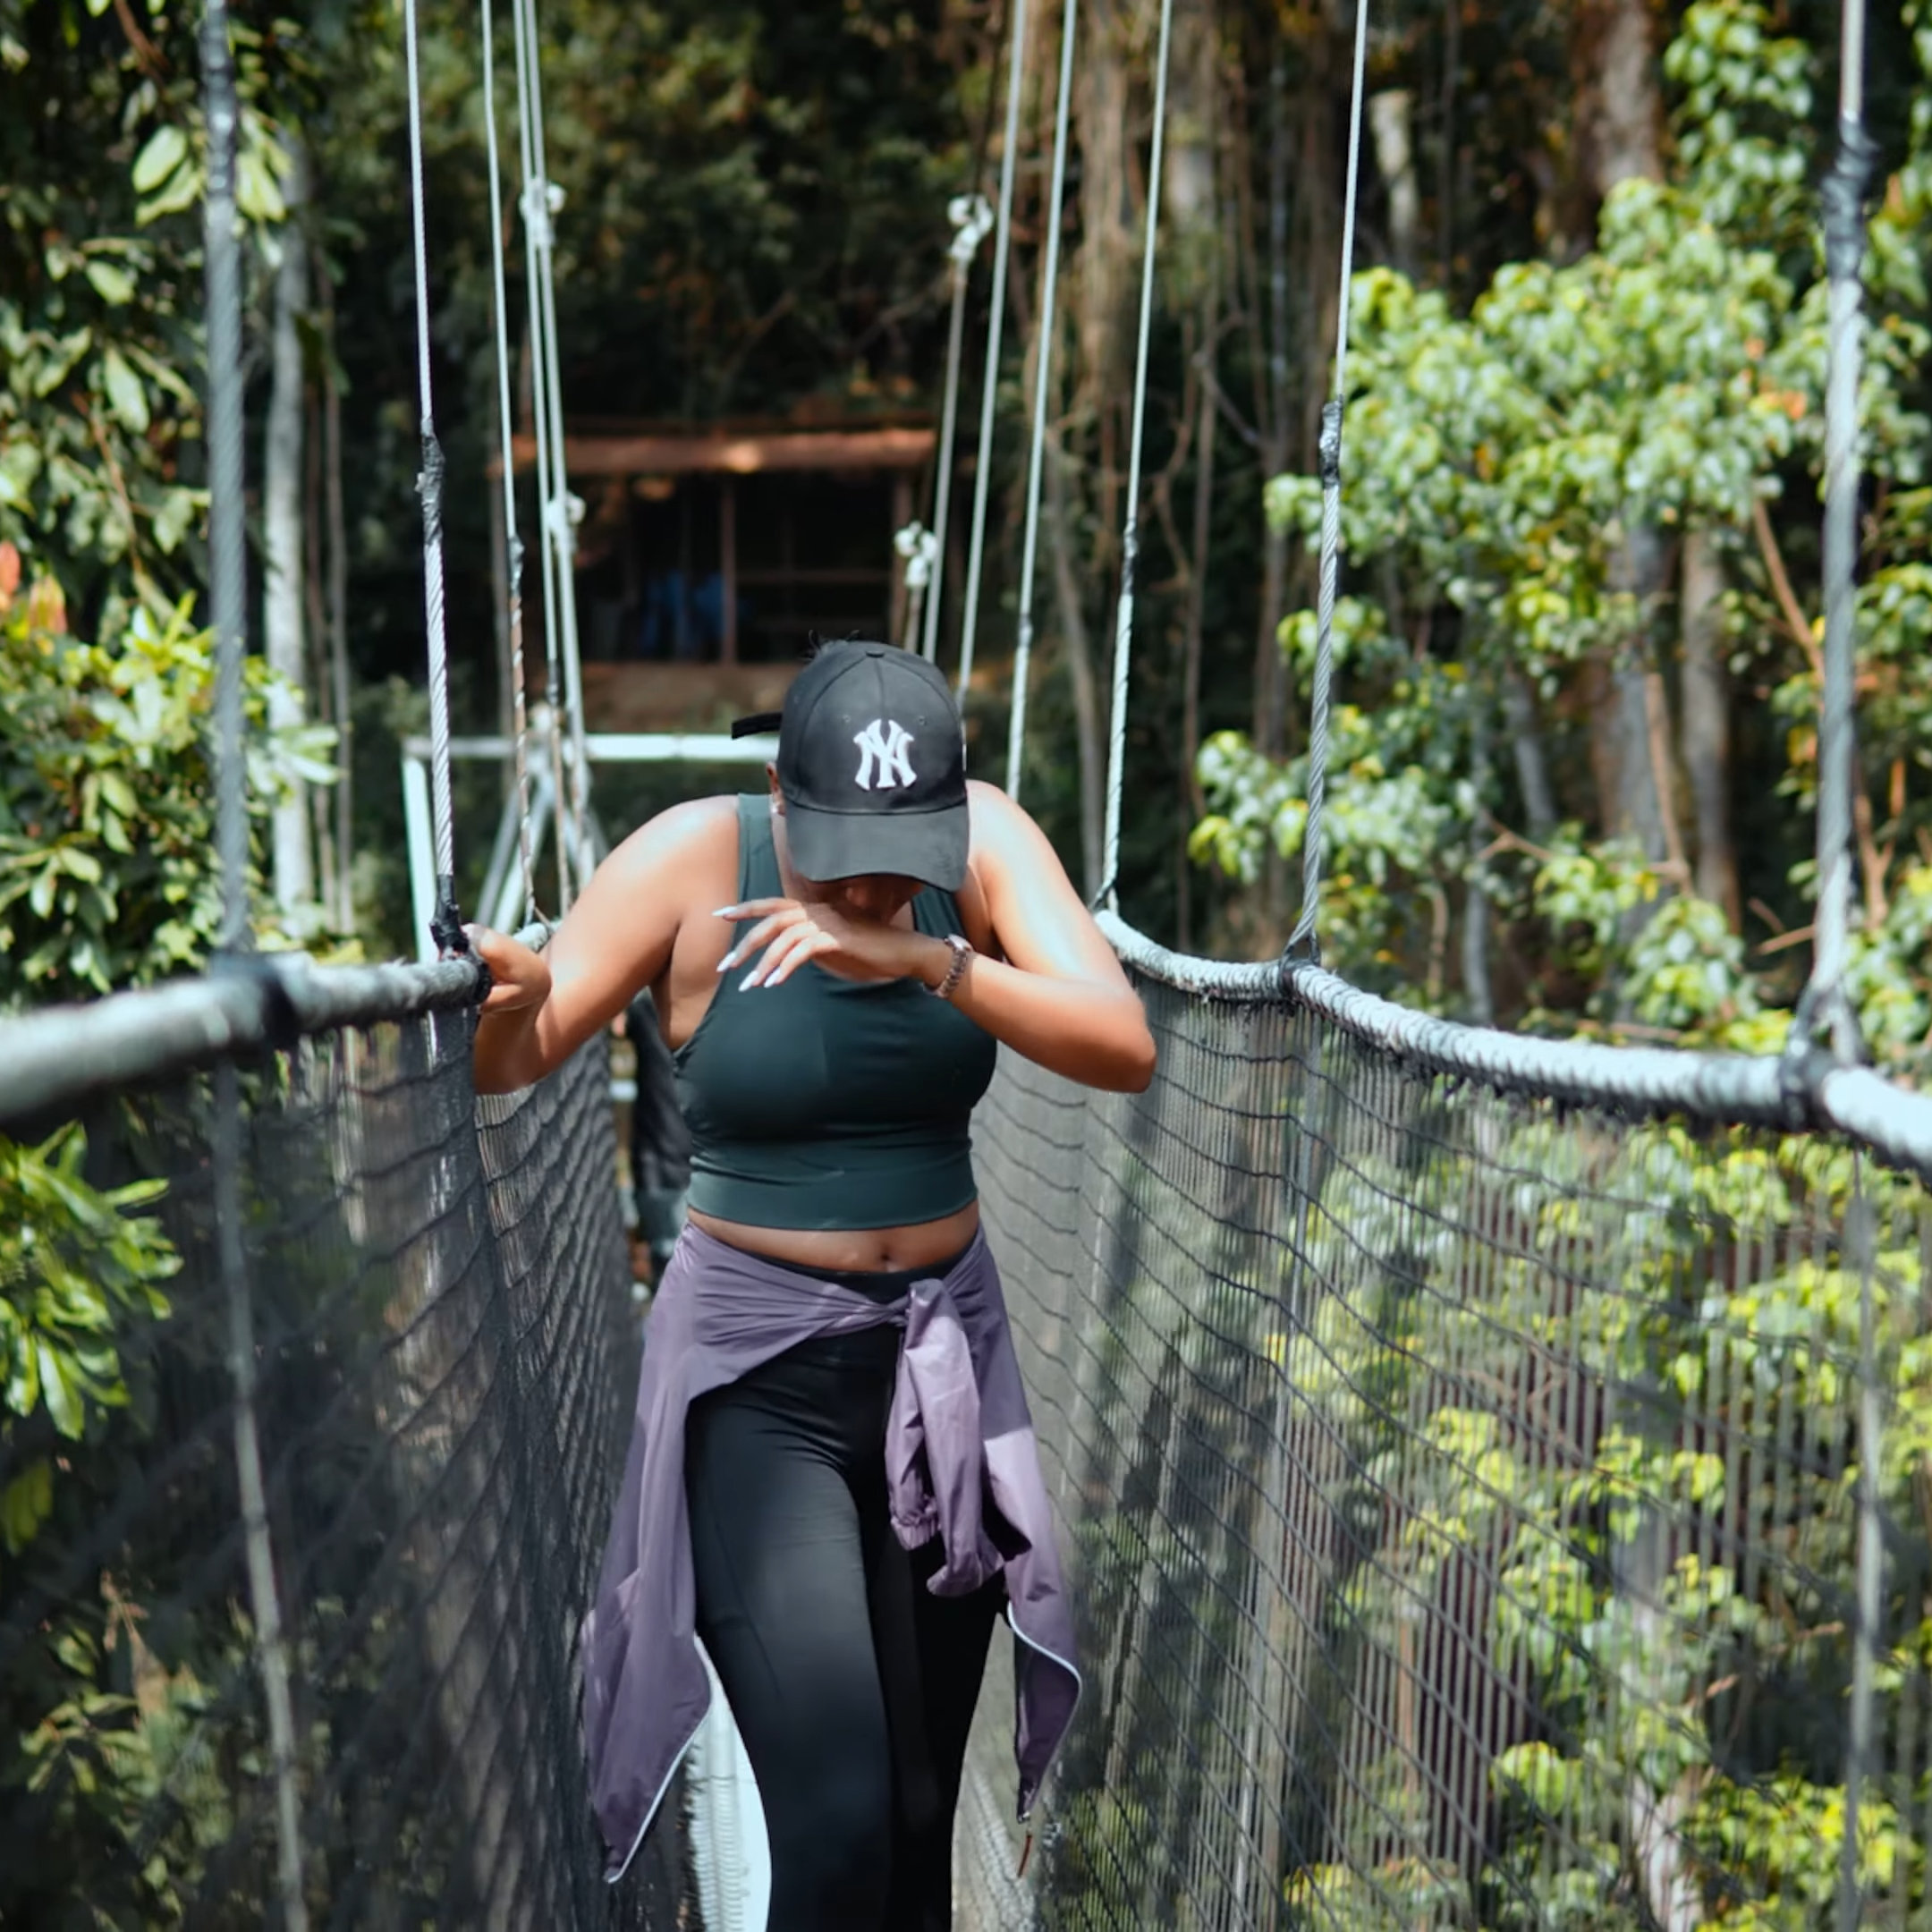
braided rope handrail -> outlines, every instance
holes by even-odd
[[[1307,1007],[1367,1047],[1424,1072],[1559,1103],[1651,1116],[1678,1114],[1709,1123],[1818,1129],[1850,1136],[1889,1163],[1932,1179],[1932,1097],[1905,1090],[1868,1069],[1838,1067],[1822,1052],[1791,1067],[1782,1057],[1645,1047],[1515,1034],[1422,1013],[1354,987],[1330,970],[1307,962],[1211,961],[1170,951],[1106,910],[1097,920],[1122,962],[1140,975],[1198,997],[1263,1006],[1286,1003]],[[474,1006],[482,987],[481,968],[470,958],[431,963],[319,968],[303,954],[270,954],[201,979],[0,1021],[0,1060],[9,1075],[0,1103],[0,1131],[99,1094],[317,1032]],[[550,928],[538,925],[518,936],[540,948]]]
[[[1815,1129],[1846,1134],[1892,1164],[1932,1179],[1932,1097],[1901,1089],[1868,1070],[1840,1068],[1820,1053],[1791,1064],[1784,1057],[1622,1046],[1524,1035],[1437,1018],[1358,989],[1333,972],[1308,962],[1223,962],[1174,953],[1105,910],[1097,922],[1123,963],[1143,976],[1198,997],[1262,1005],[1287,1003],[1307,1007],[1370,1049],[1428,1072],[1480,1083],[1498,1090],[1626,1114],[1680,1114],[1708,1123]]]
[[[0,1132],[32,1128],[106,1092],[160,1080],[234,1056],[288,1045],[301,1036],[474,1007],[488,987],[487,970],[471,954],[433,962],[319,967],[305,954],[288,953],[225,963],[198,979],[114,994],[94,1002],[55,1006],[0,1022],[0,1063],[8,1068],[4,1089],[0,1092]],[[551,928],[535,924],[517,935],[523,944],[541,950]]]

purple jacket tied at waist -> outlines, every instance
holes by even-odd
[[[1015,1642],[1019,1815],[1026,1817],[1071,1722],[1080,1690],[1070,1608],[996,1267],[982,1234],[945,1276],[916,1282],[906,1297],[886,1304],[735,1249],[688,1225],[666,1269],[650,1313],[631,1443],[595,1604],[583,1623],[584,1729],[592,1799],[609,1852],[607,1877],[623,1876],[709,1706],[708,1682],[694,1636],[694,1582],[683,1468],[685,1419],[691,1404],[802,1342],[895,1322],[905,1328],[885,1449],[892,1521],[908,1549],[939,1538],[943,1560],[927,1586],[938,1595],[964,1595],[997,1576],[1004,1580]]]

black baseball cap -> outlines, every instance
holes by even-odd
[[[957,892],[966,877],[970,830],[962,729],[953,693],[943,674],[920,656],[888,644],[846,640],[821,645],[788,689],[782,712],[741,719],[732,726],[734,738],[777,728],[779,739],[776,765],[792,862],[809,879],[827,882],[877,873],[909,877],[948,892]]]

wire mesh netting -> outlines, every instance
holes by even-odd
[[[611,1115],[601,1047],[514,1099],[471,1098],[468,1012],[319,1035],[242,1068],[241,1192],[267,1522],[294,1716],[292,1762],[276,1764],[256,1640],[213,1182],[218,1073],[114,1098],[67,1136],[77,1181],[166,1183],[124,1228],[120,1301],[79,1354],[61,1394],[8,1402],[17,1420],[0,1439],[6,1536],[0,1606],[0,1926],[253,1928],[290,1922],[277,1884],[277,1805],[292,1807],[308,1924],[339,1928],[677,1926],[683,1854],[675,1811],[624,1886],[608,1887],[581,1777],[576,1634],[604,1538],[638,1364],[638,1322],[617,1214]],[[105,1247],[92,1258],[94,1284],[114,1280]]]
[[[1085,1699],[1022,1877],[1000,1700],[984,1701],[959,1834],[962,1926],[1589,1929],[1596,1932],[1932,1924],[1925,1859],[1932,1817],[1932,1222],[1925,1190],[1843,1142],[1608,1115],[1459,1084],[1373,1052],[1305,1008],[1210,1001],[1142,979],[1162,1062],[1145,1097],[1091,1097],[1007,1055],[976,1134],[982,1182],[1081,1614]]]

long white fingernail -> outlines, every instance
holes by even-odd
[[[748,973],[741,982],[741,990],[749,990],[756,984],[758,976],[755,969]]]
[[[713,916],[722,918],[727,918],[733,916],[738,909],[733,905],[728,905],[716,910]]]
[[[719,974],[723,974],[735,963],[735,951],[726,954],[719,962],[716,970]]]

